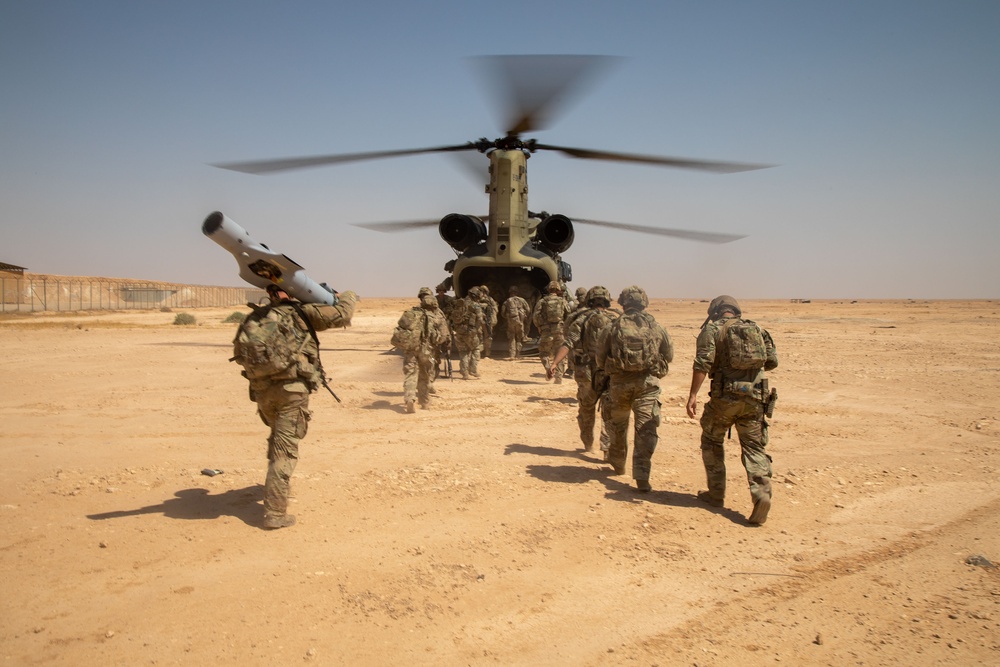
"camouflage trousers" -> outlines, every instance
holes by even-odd
[[[478,336],[474,337],[467,337],[456,335],[456,344],[460,362],[460,371],[463,379],[469,379],[470,374],[479,377],[478,364],[480,357],[480,340]]]
[[[723,445],[727,430],[734,425],[737,431],[741,449],[741,461],[746,471],[750,493],[755,505],[762,499],[770,500],[772,491],[771,484],[772,471],[771,458],[765,451],[768,440],[767,425],[763,415],[764,405],[756,399],[731,398],[725,396],[711,399],[705,406],[700,422],[702,427],[701,450],[710,495],[717,500],[723,500],[726,492],[726,469]]]
[[[635,480],[648,480],[651,472],[651,459],[658,442],[657,430],[661,420],[660,388],[658,379],[651,375],[643,374],[635,377],[612,376],[607,401],[609,446],[608,461],[619,471],[623,471],[627,456],[627,434],[630,416],[634,415],[635,423],[632,475]]]
[[[577,384],[578,413],[577,418],[582,443],[587,450],[592,450],[594,442],[594,429],[600,396],[592,387],[592,367],[588,364],[577,364],[574,370],[574,378]],[[605,424],[604,413],[602,409],[601,414],[600,444],[602,451],[607,451],[609,446],[609,438]]]
[[[538,344],[539,356],[543,365],[547,370],[559,347],[564,343],[564,335],[561,327],[550,330],[547,326],[540,333]],[[553,369],[554,377],[557,383],[561,382],[563,376],[566,368],[566,362],[564,359],[555,370]]]
[[[404,394],[404,403],[419,402],[421,406],[426,406],[429,402],[429,396],[433,389],[434,375],[436,364],[434,353],[430,349],[416,353],[405,353],[403,365],[404,380],[403,384]]]
[[[485,327],[484,336],[480,348],[480,354],[481,358],[486,358],[491,356],[493,339],[493,327],[487,324]]]
[[[508,354],[510,358],[514,359],[518,358],[523,347],[523,343],[525,339],[524,325],[523,321],[517,320],[512,321],[508,321],[506,330],[508,339]]]
[[[299,442],[306,435],[311,414],[308,408],[310,391],[301,382],[288,385],[274,384],[256,393],[255,398],[262,421],[271,428],[267,455],[269,463],[264,489],[264,505],[266,516],[280,516],[286,514],[290,492],[290,480],[297,463]]]

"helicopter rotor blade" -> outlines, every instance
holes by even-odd
[[[719,173],[733,173],[773,167],[775,165],[731,162],[625,153],[599,150],[566,147],[540,143],[536,142],[530,147],[535,150],[549,150],[558,151],[575,158],[638,163],[707,171]]]
[[[516,136],[524,132],[542,129],[550,125],[559,107],[564,107],[581,93],[604,71],[611,65],[622,60],[618,57],[589,55],[514,55],[510,56],[479,56],[471,59],[484,74],[483,78],[498,108],[502,110],[504,128],[509,136]]]
[[[440,219],[432,219],[428,220],[392,221],[386,222],[358,223],[350,223],[354,226],[384,233],[391,233],[408,231],[436,226],[440,223]]]
[[[384,233],[393,233],[438,226],[440,222],[439,218],[433,219],[402,221],[372,222],[370,223],[350,223],[354,226]],[[488,221],[489,215],[482,215],[477,217],[484,222]]]
[[[742,235],[656,227],[641,225],[574,218],[570,218],[574,223],[578,223],[649,234],[679,238],[700,242],[718,244],[722,244],[746,238],[746,235]]]
[[[253,174],[263,174],[335,164],[422,154],[474,150],[478,150],[477,146],[471,143],[425,148],[328,155],[235,162],[217,163],[210,165],[218,168]]]

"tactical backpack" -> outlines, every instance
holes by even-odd
[[[722,342],[728,356],[728,367],[737,370],[758,370],[764,367],[767,356],[766,347],[761,329],[754,321],[737,318],[729,318],[720,328],[718,340]]]
[[[561,296],[555,295],[551,295],[544,298],[541,307],[541,318],[544,323],[551,324],[561,323],[564,319],[567,308],[566,302]]]
[[[290,308],[274,308],[270,306],[258,307],[254,306],[254,312],[247,316],[239,328],[233,342],[234,355],[230,360],[239,363],[244,369],[244,375],[249,379],[262,379],[281,376],[296,376],[296,364],[311,335],[296,320],[296,311]]]
[[[451,316],[454,330],[456,334],[463,335],[468,335],[481,331],[482,323],[477,313],[476,305],[466,298],[456,300]]]
[[[591,360],[595,360],[601,332],[615,319],[613,311],[603,310],[594,310],[584,321],[581,326],[580,346],[584,355]]]
[[[428,318],[421,308],[417,307],[409,310],[403,314],[394,330],[391,340],[392,345],[406,352],[415,352],[420,349],[422,341],[428,333]]]
[[[659,351],[660,341],[659,331],[645,315],[645,313],[627,313],[618,318],[611,326],[610,353],[608,357],[609,372],[632,372],[645,371],[662,378],[666,373],[665,363],[660,357]]]

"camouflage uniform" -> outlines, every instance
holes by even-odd
[[[264,488],[265,528],[277,528],[293,524],[295,518],[287,514],[291,477],[297,464],[299,443],[306,435],[311,414],[309,410],[309,395],[319,387],[322,382],[318,347],[310,332],[297,362],[286,374],[250,380],[250,396],[257,404],[259,417],[271,430],[268,440],[268,468]],[[357,299],[355,292],[340,293],[337,305],[297,304],[315,331],[349,326]],[[285,299],[272,309],[276,311],[296,311],[290,300]],[[296,312],[293,317],[302,329],[308,331],[308,326]]]
[[[567,291],[567,296],[569,308],[569,314],[564,323],[564,339],[571,323],[577,317],[590,310],[588,303],[587,296],[589,292],[587,288],[580,286],[575,292],[573,298],[569,298]],[[576,377],[576,354],[568,354],[567,361],[566,375]]]
[[[447,294],[447,287],[444,282],[435,287],[437,291],[436,298],[440,311],[444,317],[449,331],[448,340],[437,347],[435,351],[435,362],[434,375],[435,379],[441,375],[441,360],[450,358],[450,353],[452,345],[452,337],[450,315],[455,299],[455,298]],[[447,372],[447,365],[444,370]]]
[[[592,451],[594,442],[595,410],[603,393],[594,387],[593,377],[596,370],[596,358],[601,332],[606,325],[618,317],[619,313],[608,308],[610,304],[610,296],[606,288],[597,285],[581,300],[587,307],[583,310],[578,310],[566,324],[564,347],[568,349],[570,358],[574,358],[574,378],[577,384],[578,413],[577,417],[581,440],[587,450]],[[604,423],[603,414],[600,436],[601,451],[608,451],[610,441]]]
[[[460,369],[463,379],[469,380],[470,376],[479,377],[478,371],[479,351],[483,335],[484,321],[484,315],[480,304],[469,297],[455,299],[450,319],[460,359]]]
[[[766,352],[766,360],[761,370],[735,370],[728,366],[728,350],[720,333],[724,325],[731,320],[741,321],[741,311],[735,299],[724,295],[713,301],[709,309],[710,318],[703,327],[697,339],[697,351],[693,366],[695,372],[706,373],[711,379],[710,398],[704,409],[700,422],[702,429],[701,448],[708,486],[707,501],[714,505],[722,505],[726,490],[726,470],[723,443],[728,429],[735,424],[741,448],[741,460],[746,471],[750,493],[754,503],[754,510],[750,518],[751,523],[759,524],[765,521],[770,507],[772,491],[771,479],[772,475],[771,457],[765,451],[768,440],[768,426],[764,413],[766,386],[765,371],[775,369],[778,364],[776,349],[770,334],[761,328]],[[748,393],[736,394],[734,382],[748,383],[753,389]],[[735,312],[722,314],[723,309],[731,309]]]
[[[481,357],[490,357],[492,350],[493,334],[494,328],[498,321],[498,316],[499,308],[497,302],[493,299],[488,290],[485,286],[480,286],[475,289],[474,297],[481,306],[484,314],[484,329],[483,340],[481,350]]]
[[[428,287],[419,289],[420,306],[409,309],[400,319],[397,327],[405,327],[419,333],[415,336],[414,346],[408,349],[403,348],[404,356],[403,366],[404,378],[404,400],[407,412],[414,413],[414,404],[417,400],[422,408],[429,408],[430,394],[433,393],[434,371],[439,346],[449,341],[449,332],[446,320],[440,310],[436,299]]]
[[[530,308],[526,300],[516,294],[515,290],[511,289],[510,294],[501,307],[501,315],[506,324],[509,358],[514,359],[518,358],[524,342],[530,314]]]
[[[617,474],[624,474],[627,455],[627,432],[630,414],[634,414],[635,429],[632,474],[639,490],[645,492],[650,490],[651,459],[658,441],[657,429],[661,419],[660,387],[658,378],[664,376],[673,357],[672,343],[668,334],[645,309],[649,302],[644,291],[635,285],[624,289],[618,300],[625,312],[615,325],[604,327],[596,358],[597,366],[610,377],[608,415],[608,423],[610,442],[608,459]],[[653,328],[657,345],[656,356],[645,369],[636,371],[621,371],[614,361],[616,354],[614,348],[615,330],[625,318],[640,319]]]
[[[566,317],[569,313],[569,307],[561,292],[561,288],[558,282],[553,281],[548,284],[548,294],[537,302],[531,319],[539,331],[539,339],[538,346],[540,359],[544,367],[548,370],[552,359],[564,340],[564,324]],[[561,383],[565,368],[565,362],[561,362],[557,368],[553,370],[555,383]]]

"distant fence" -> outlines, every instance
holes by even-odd
[[[265,298],[265,292],[259,288],[219,287],[150,282],[140,282],[117,279],[84,279],[47,276],[26,278],[0,278],[0,312],[68,311],[216,307],[239,306]]]

